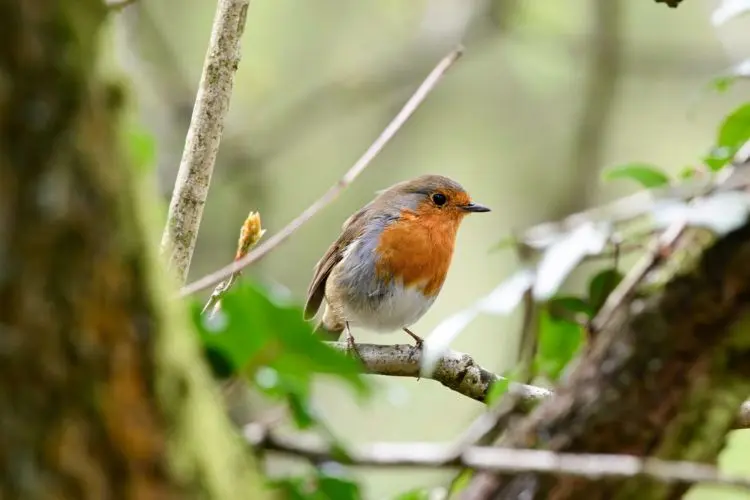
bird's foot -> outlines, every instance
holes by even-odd
[[[421,351],[423,346],[424,340],[424,339],[410,331],[408,328],[403,328],[404,332],[411,336],[414,339],[415,343],[415,348]]]
[[[362,362],[364,362],[358,350],[356,345],[355,340],[349,329],[348,324],[345,331],[346,343],[347,345],[346,350],[346,354],[358,358]]]
[[[421,353],[423,348],[424,340],[424,339],[410,331],[409,329],[404,327],[403,330],[414,339],[415,343],[414,348],[415,349]],[[420,376],[418,374],[415,380],[419,381],[420,380]]]

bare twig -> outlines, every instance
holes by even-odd
[[[667,483],[706,483],[750,489],[750,479],[740,476],[723,474],[712,466],[690,462],[661,460],[624,455],[558,453],[540,450],[530,450],[489,447],[470,447],[458,456],[454,454],[452,445],[419,442],[415,443],[376,443],[347,450],[344,457],[340,451],[302,436],[288,437],[279,436],[269,433],[262,425],[250,424],[243,429],[246,440],[255,447],[297,456],[317,463],[329,461],[335,461],[358,466],[401,467],[444,467],[457,468],[466,467],[496,472],[515,473],[531,472],[552,473],[598,480],[606,478],[628,478],[643,476]]]
[[[604,329],[616,310],[622,307],[637,286],[644,278],[664,257],[670,253],[669,251],[676,243],[685,230],[686,225],[683,221],[672,225],[665,232],[655,239],[650,251],[639,260],[615,289],[609,295],[597,315],[591,322],[590,329],[594,334]]]
[[[533,369],[533,362],[537,353],[539,329],[539,316],[540,308],[533,298],[533,286],[525,291],[522,298],[523,312],[523,320],[522,322],[517,363],[518,375],[520,379],[525,382],[530,382],[534,378]]]
[[[657,208],[658,204],[667,200],[684,201],[700,197],[708,197],[717,193],[740,190],[745,190],[750,184],[750,165],[746,164],[736,164],[726,167],[713,176],[694,178],[669,186],[640,191],[632,195],[621,198],[604,205],[594,207],[568,216],[561,220],[541,223],[520,232],[514,239],[537,250],[545,248],[557,241],[560,236],[568,233],[580,225],[587,222],[606,221],[614,225],[630,222],[648,215]],[[747,154],[750,149],[750,140],[740,151]]]
[[[249,0],[219,0],[191,121],[161,243],[161,251],[167,258],[168,267],[174,268],[180,284],[185,282],[193,253],[224,126],[224,119],[229,107],[234,77],[240,58],[240,43],[245,25]],[[230,276],[226,275],[217,280],[214,284]]]
[[[261,259],[277,246],[284,241],[311,218],[332,201],[367,167],[410,117],[434,88],[446,72],[460,57],[463,49],[459,46],[443,58],[426,78],[398,113],[378,137],[358,160],[344,175],[339,181],[310,206],[271,238],[244,257],[182,288],[179,295],[183,297],[202,290],[218,283],[232,274]]]

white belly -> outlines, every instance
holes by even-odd
[[[362,307],[363,304],[347,304],[345,315],[350,325],[354,327],[358,326],[369,330],[381,332],[392,332],[413,325],[424,315],[434,302],[434,298],[426,298],[418,288],[410,288],[406,289],[399,286],[391,286],[386,294],[382,296],[374,308],[372,302],[369,307]]]

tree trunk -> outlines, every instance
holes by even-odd
[[[536,448],[575,453],[609,453],[714,463],[724,446],[726,435],[734,428],[738,409],[750,391],[750,223],[715,241],[702,230],[688,229],[679,248],[653,273],[655,282],[641,289],[633,297],[626,299],[566,380],[556,390],[555,397],[543,402],[532,413],[509,428],[500,445],[517,448]],[[688,485],[677,483],[668,484],[642,477],[596,481],[551,474],[499,475],[479,471],[461,496],[467,500],[520,498],[557,500],[574,499],[678,499],[688,490]]]
[[[159,269],[154,265],[155,243],[145,239],[128,165],[118,148],[118,112],[125,98],[119,87],[104,82],[95,72],[101,32],[107,13],[101,0],[70,1],[0,0],[0,367],[0,498],[64,499],[154,498],[259,498],[260,487],[252,464],[232,432],[215,397],[192,332],[179,320],[185,316],[166,308],[166,287],[159,293]]]

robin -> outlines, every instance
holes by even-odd
[[[444,283],[451,261],[459,225],[467,214],[491,211],[487,207],[474,203],[461,185],[447,177],[436,175],[427,175],[396,184],[380,192],[377,197],[346,220],[340,235],[316,265],[308,290],[304,314],[306,320],[313,319],[325,299],[324,312],[315,332],[328,332],[337,336],[345,332],[348,349],[356,350],[350,327],[357,326],[380,332],[390,332],[401,329],[414,339],[418,348],[422,347],[423,339],[408,329],[425,314],[434,302]]]

